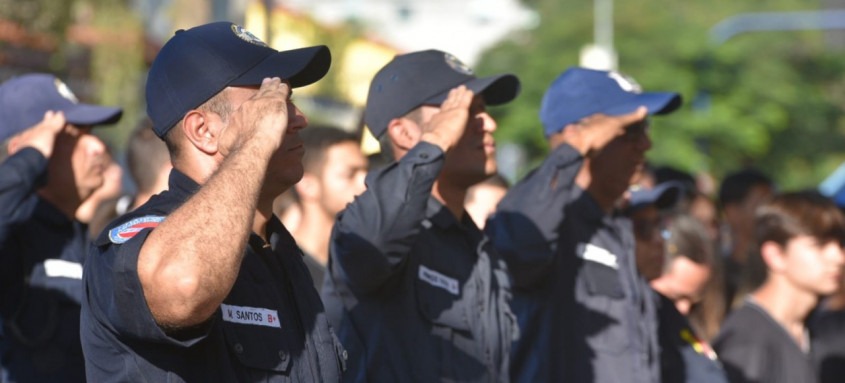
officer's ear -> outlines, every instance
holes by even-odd
[[[316,175],[306,172],[298,183],[294,186],[297,194],[302,201],[318,199],[320,194],[320,186]]]
[[[396,152],[406,152],[415,146],[420,140],[422,133],[422,129],[416,122],[409,118],[405,117],[400,117],[391,120],[388,125],[386,133],[389,135],[391,141],[397,150]]]
[[[187,112],[182,121],[182,130],[185,137],[194,147],[206,154],[213,155],[219,151],[219,137],[222,124],[213,124],[212,119],[217,116],[212,116],[213,113],[201,110],[195,109]]]

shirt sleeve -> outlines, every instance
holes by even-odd
[[[29,220],[33,213],[37,202],[35,191],[43,183],[48,161],[39,151],[33,148],[24,148],[6,159],[0,166],[0,244],[5,241],[11,227],[15,224]]]
[[[191,333],[167,334],[156,322],[146,302],[137,269],[139,252],[144,242],[152,230],[146,229],[137,233],[133,238],[122,244],[115,244],[108,240],[108,230],[106,230],[92,247],[83,275],[89,308],[98,325],[106,328],[115,333],[117,337],[124,339],[138,339],[150,342],[167,344],[176,346],[187,347],[204,338],[207,334],[210,326],[206,325],[199,329],[192,329]]]
[[[515,286],[519,288],[528,288],[539,283],[551,269],[549,265],[553,260],[559,237],[559,229],[564,219],[565,206],[576,198],[580,189],[576,190],[575,178],[583,162],[583,157],[571,146],[564,144],[554,150],[540,166],[513,187],[500,202],[495,213],[484,228],[496,249],[507,262],[513,276]]]
[[[399,161],[381,170],[367,176],[367,190],[358,197],[338,216],[331,238],[331,253],[333,262],[330,266],[331,276],[345,282],[351,289],[361,292],[370,291],[379,287],[397,271],[405,261],[422,227],[422,222],[426,217],[427,202],[431,195],[433,185],[443,165],[444,153],[438,146],[425,142],[420,142]]]

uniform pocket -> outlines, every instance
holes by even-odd
[[[586,310],[582,318],[587,342],[590,348],[603,353],[618,354],[626,351],[630,345],[629,334],[626,328],[625,316],[628,315],[628,302],[619,277],[619,270],[600,263],[585,260],[581,268],[583,285],[586,294],[580,300]]]
[[[625,295],[618,273],[617,269],[592,261],[584,261],[582,271],[586,285],[587,291],[592,295],[598,295],[605,296],[616,299],[623,299]]]
[[[234,323],[224,321],[222,325],[227,346],[230,352],[235,355],[242,365],[252,368],[281,373],[289,373],[292,358],[291,351],[286,343],[281,329],[272,327]]]
[[[415,282],[418,308],[423,317],[434,324],[461,331],[470,331],[469,317],[466,311],[466,305],[461,303],[460,284],[458,280],[449,276],[421,265],[419,275]]]

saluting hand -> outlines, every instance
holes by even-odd
[[[34,126],[22,132],[11,139],[9,143],[9,153],[13,154],[21,149],[25,147],[32,147],[38,150],[47,158],[51,157],[57,135],[63,130],[66,124],[66,120],[63,112],[47,111],[41,121]]]
[[[257,93],[243,104],[231,115],[222,139],[224,144],[220,148],[231,148],[230,151],[236,151],[249,141],[253,140],[270,145],[271,153],[280,147],[286,132],[288,124],[288,103],[290,92],[290,86],[275,77],[264,79]]]
[[[423,133],[421,139],[439,146],[446,152],[457,143],[463,134],[467,124],[469,116],[469,109],[475,94],[464,85],[460,85],[450,91],[446,99],[442,104],[439,112],[433,116],[429,122],[422,127]]]
[[[617,137],[625,134],[626,127],[630,125],[641,121],[645,119],[647,115],[647,108],[641,105],[638,109],[631,113],[618,116],[610,116],[602,114],[595,114],[565,128],[559,135],[563,135],[563,141],[569,144],[584,155],[589,157],[600,151],[610,142]]]

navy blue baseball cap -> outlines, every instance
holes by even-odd
[[[657,185],[652,189],[641,188],[631,191],[628,209],[632,211],[646,206],[653,205],[659,209],[665,209],[673,207],[678,201],[680,197],[683,188],[683,184],[677,181],[669,181]]]
[[[646,106],[649,114],[666,114],[675,110],[681,105],[682,99],[678,93],[668,92],[643,92],[640,86],[631,78],[614,71],[602,71],[576,67],[572,67],[563,72],[551,85],[544,95],[541,106],[540,117],[547,137],[563,130],[566,126],[598,113],[613,116],[622,115],[634,112],[640,106]]]
[[[370,85],[364,117],[365,123],[376,138],[382,136],[391,120],[403,116],[421,105],[440,105],[446,98],[450,90],[462,84],[477,94],[481,94],[487,105],[497,105],[506,103],[514,99],[519,94],[520,82],[514,74],[505,74],[481,78],[477,78],[471,69],[452,55],[438,50],[426,50],[396,56],[393,60],[384,66],[374,77]]]
[[[184,30],[179,30],[162,48],[155,59],[149,72],[146,84],[147,113],[153,123],[153,128],[158,137],[164,137],[170,129],[180,121],[188,111],[198,107],[228,86],[248,86],[261,85],[263,78],[276,77],[289,81],[292,88],[309,85],[319,80],[328,72],[331,62],[330,50],[323,45],[278,52],[238,25],[228,22],[215,22]]]
[[[48,110],[64,112],[67,123],[80,126],[92,126],[116,123],[122,117],[122,109],[114,107],[109,107],[80,103],[72,91],[60,80],[51,74],[24,74],[9,80],[0,85],[0,130],[0,142],[35,125],[41,121]]]

